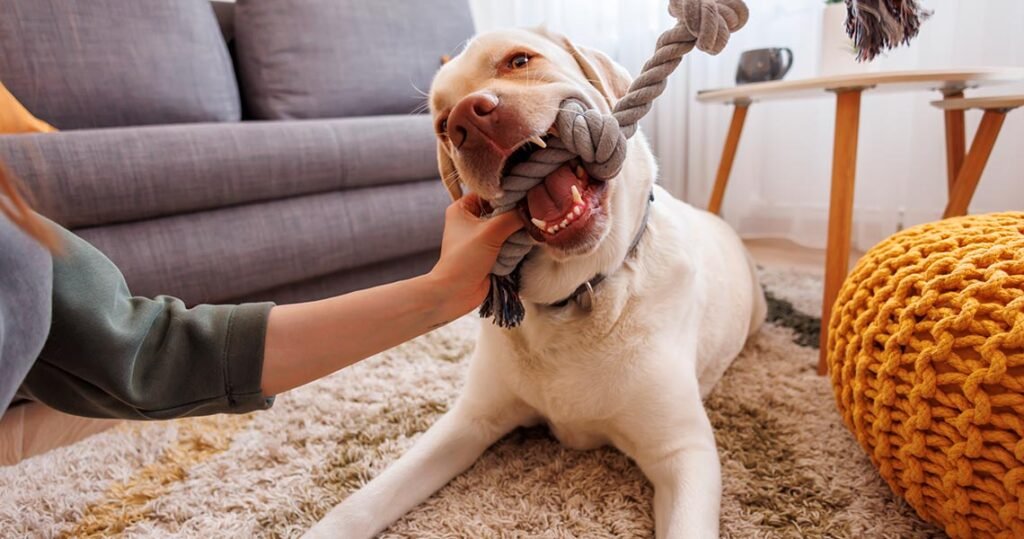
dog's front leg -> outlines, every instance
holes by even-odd
[[[680,436],[674,440],[662,445],[662,450],[644,455],[636,460],[653,485],[655,490],[654,506],[656,535],[658,539],[696,538],[711,539],[718,537],[721,490],[721,478],[720,465],[712,429],[698,394],[694,392],[684,405],[685,414],[676,421],[665,426],[668,430],[662,432]]]
[[[369,538],[374,536],[472,465],[485,450],[504,435],[529,419],[529,413],[524,405],[504,399],[493,399],[485,400],[463,398],[419,439],[412,449],[382,473],[330,511],[325,517],[306,533],[304,537],[318,539],[350,539]]]

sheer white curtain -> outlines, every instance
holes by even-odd
[[[817,76],[819,69],[823,0],[747,0],[752,19],[721,55],[713,58],[698,52],[690,55],[669,82],[669,87],[642,124],[661,163],[661,184],[700,208],[707,203],[731,112],[727,106],[698,104],[693,100],[697,90],[732,85],[737,58],[743,50],[771,46],[789,46],[797,57],[788,78]],[[835,99],[825,95],[816,99],[754,103],[749,114],[724,205],[724,216],[744,237],[780,237],[818,248],[825,244]],[[854,246],[864,249],[901,227],[939,218],[947,200],[942,113],[928,104],[938,93],[923,93],[867,94],[863,98],[854,221]],[[667,0],[470,0],[479,29],[545,24],[578,42],[601,49],[635,74],[652,51],[656,36],[672,23],[666,12]],[[872,64],[872,70],[892,70],[991,66],[1024,66],[1024,0],[923,0],[936,14],[922,26],[921,35],[909,46],[892,51]],[[1010,113],[970,210],[974,213],[1024,208],[1024,109]],[[968,94],[1024,93],[1024,85],[1008,85],[973,91]],[[968,141],[972,137],[981,113],[967,113]]]
[[[824,96],[818,99],[756,103],[751,107],[725,202],[724,215],[745,237],[784,237],[815,248],[825,246],[835,98]],[[854,245],[864,250],[899,228],[940,218],[947,199],[943,115],[928,103],[940,97],[937,92],[874,94],[863,94],[854,218]],[[870,65],[873,71],[990,66],[1024,66],[1024,2],[1017,0],[924,0],[925,5],[936,12],[922,27],[921,34],[909,46],[893,50]],[[697,56],[690,62],[692,89],[732,85],[736,60],[741,50],[769,46],[792,47],[796,60],[788,78],[816,76],[819,68],[822,3],[817,0],[750,0],[751,21],[719,58]],[[1024,111],[1014,111],[1008,117],[970,210],[975,213],[1024,208]],[[705,204],[711,189],[731,112],[728,107],[694,104],[690,110],[686,196],[691,203]],[[994,93],[1024,93],[1024,85],[1010,85],[968,91],[968,95],[979,96]],[[980,119],[980,112],[967,113],[968,142]]]

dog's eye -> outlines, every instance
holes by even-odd
[[[447,136],[448,120],[449,119],[445,118],[439,122],[438,126],[438,130],[437,134],[440,136]]]
[[[525,53],[518,53],[511,58],[508,63],[508,67],[511,69],[520,69],[526,67],[530,60],[530,56]]]

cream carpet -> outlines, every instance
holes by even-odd
[[[476,322],[471,316],[278,400],[272,411],[242,416],[226,416],[169,422],[125,424],[75,444],[0,470],[0,534],[4,537],[76,537],[122,535],[133,537],[296,537],[331,507],[402,454],[454,399],[473,344]],[[751,341],[707,402],[723,465],[722,535],[726,537],[940,537],[940,530],[921,521],[906,504],[894,498],[839,419],[827,379],[815,375],[820,279],[786,272],[766,271],[763,278],[771,300],[770,323]],[[651,488],[636,466],[612,448],[580,453],[562,448],[541,428],[514,432],[489,450],[476,465],[382,534],[390,538],[474,537],[647,537],[652,535]]]

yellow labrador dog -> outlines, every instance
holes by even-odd
[[[519,209],[530,219],[529,232],[543,242],[522,264],[522,295],[527,311],[520,327],[506,331],[484,319],[463,391],[453,408],[431,427],[405,456],[335,508],[307,534],[311,537],[367,538],[378,533],[466,469],[493,443],[515,428],[545,422],[564,445],[585,450],[611,443],[634,460],[653,484],[657,537],[718,537],[721,472],[714,437],[702,401],[765,317],[765,298],[741,241],[721,219],[677,200],[655,185],[656,164],[644,136],[639,132],[628,142],[627,159],[620,175],[607,182],[591,181],[583,170],[570,163],[531,190]],[[501,176],[549,137],[560,102],[572,96],[606,113],[630,85],[628,74],[604,55],[542,30],[510,30],[481,34],[436,74],[429,99],[437,130],[439,167],[454,197],[460,193],[459,182],[488,200],[502,196]]]

